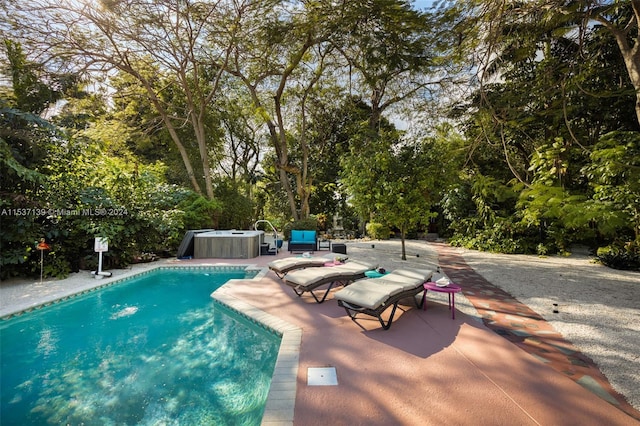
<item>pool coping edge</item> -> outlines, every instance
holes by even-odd
[[[302,329],[262,310],[232,295],[228,294],[225,288],[229,282],[212,293],[211,297],[217,301],[262,324],[272,329],[282,336],[276,363],[273,373],[270,388],[268,393],[261,425],[266,426],[293,426],[300,349],[302,337]]]

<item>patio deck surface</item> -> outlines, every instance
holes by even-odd
[[[639,425],[640,414],[613,390],[593,362],[568,343],[538,315],[475,273],[454,250],[443,244],[429,244],[445,273],[463,288],[463,294],[478,312],[476,316],[459,310],[454,321],[442,299],[428,295],[426,312],[409,303],[397,312],[391,329],[383,330],[376,319],[364,317],[357,322],[352,321],[330,296],[323,304],[317,304],[308,294],[299,297],[271,271],[259,281],[230,283],[224,292],[302,329],[293,421],[294,425],[530,425]],[[10,294],[14,306],[32,304],[34,300],[59,296],[59,282],[48,284],[2,286],[2,312],[11,309],[5,296]],[[307,384],[308,369],[315,367],[334,367],[337,375],[337,385],[311,386]],[[182,263],[222,263],[266,265],[274,256],[266,256],[248,260],[189,260]],[[272,424],[292,424],[285,419]],[[288,256],[288,252],[281,252],[278,257]],[[96,285],[90,278],[86,285]]]
[[[440,253],[440,264],[451,279],[462,286],[472,304],[500,313],[491,317],[489,328],[479,318],[458,312],[453,321],[446,304],[427,298],[427,311],[419,310],[409,303],[397,314],[391,329],[383,330],[376,319],[364,317],[355,324],[330,297],[322,304],[318,304],[308,295],[298,297],[271,272],[258,285],[246,286],[235,284],[229,289],[230,293],[265,311],[303,329],[294,418],[294,425],[485,425],[630,425],[639,424],[640,414],[614,391],[592,362],[546,326],[545,321],[498,291],[476,274],[447,245],[434,245]],[[336,367],[338,386],[307,386],[307,371],[313,367]],[[524,324],[543,332],[528,338],[511,330],[520,331]],[[544,346],[530,343],[537,339],[544,342]],[[512,320],[512,315],[526,322]],[[543,351],[547,360],[539,356]]]

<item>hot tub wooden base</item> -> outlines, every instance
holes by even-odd
[[[262,241],[264,233],[263,231],[212,231],[202,233],[194,236],[194,258],[202,259],[207,258],[236,259],[245,259],[257,257],[260,253],[260,245]]]

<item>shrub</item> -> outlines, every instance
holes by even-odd
[[[285,225],[283,231],[285,239],[290,240],[291,230],[313,230],[317,231],[318,227],[318,222],[316,217],[310,216],[308,218],[290,222]]]
[[[196,195],[180,204],[180,208],[184,211],[184,216],[183,220],[185,229],[197,229],[214,228],[215,223],[214,218],[221,210],[221,204],[215,200],[210,200],[202,196]]]
[[[369,237],[373,239],[387,240],[390,236],[391,232],[388,226],[381,223],[371,222],[366,224],[366,232]]]
[[[609,246],[597,248],[597,257],[602,264],[613,269],[626,270],[633,270],[640,271],[640,255],[623,247]]]
[[[216,215],[217,219],[216,228],[223,229],[248,229],[254,224],[252,219],[254,207],[253,203],[246,195],[242,194],[236,184],[228,180],[223,180],[218,182],[215,191],[215,198],[219,205],[219,209]]]

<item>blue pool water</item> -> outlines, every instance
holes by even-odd
[[[240,425],[260,424],[281,337],[212,301],[209,294],[230,279],[246,277],[243,270],[216,272],[212,269],[185,270],[160,270],[4,321],[0,324],[1,382],[0,424],[5,425],[44,425],[48,424],[93,425]]]

